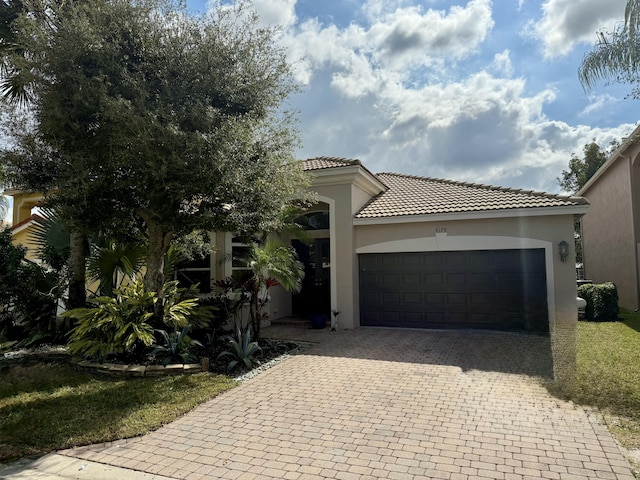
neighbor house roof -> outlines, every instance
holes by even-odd
[[[376,175],[388,188],[365,205],[354,217],[359,219],[372,218],[454,213],[538,208],[543,207],[570,207],[589,204],[584,198],[563,196],[527,190],[507,188],[392,173],[381,173]]]
[[[40,222],[44,221],[44,217],[35,213],[18,223],[10,227],[11,233],[15,234],[29,227],[32,223],[36,222]]]

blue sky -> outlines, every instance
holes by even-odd
[[[305,89],[290,101],[299,112],[302,146],[297,153],[300,158],[324,155],[361,159],[372,172],[388,171],[555,192],[560,192],[556,179],[567,166],[571,153],[581,154],[584,144],[595,138],[603,146],[630,133],[638,120],[636,113],[640,100],[625,99],[629,86],[601,85],[585,94],[576,76],[582,56],[592,48],[596,31],[610,30],[623,19],[625,0],[469,0],[254,0],[253,4],[264,23],[282,25],[281,43],[287,50],[297,78]],[[192,10],[203,11],[210,5],[204,0],[187,0]]]

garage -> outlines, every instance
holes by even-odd
[[[382,253],[359,254],[360,325],[367,326],[422,328],[465,328],[544,333],[549,332],[547,296],[547,285],[544,249],[508,249],[504,250],[488,250]]]

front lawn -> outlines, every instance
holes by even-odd
[[[5,462],[22,457],[80,445],[110,441],[144,434],[172,421],[201,403],[233,387],[236,383],[226,376],[203,373],[194,375],[158,378],[120,379],[98,376],[80,372],[72,365],[64,363],[39,363],[32,365],[16,365],[3,369],[0,387],[0,462]]]
[[[640,449],[640,313],[621,312],[622,321],[614,322],[579,322],[577,336],[577,372],[575,384],[565,389],[565,395],[576,403],[594,405],[600,408],[604,415],[610,430],[622,445],[628,449]]]

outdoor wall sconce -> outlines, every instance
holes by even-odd
[[[563,263],[565,262],[569,254],[569,246],[567,242],[563,240],[558,245],[560,258]]]

